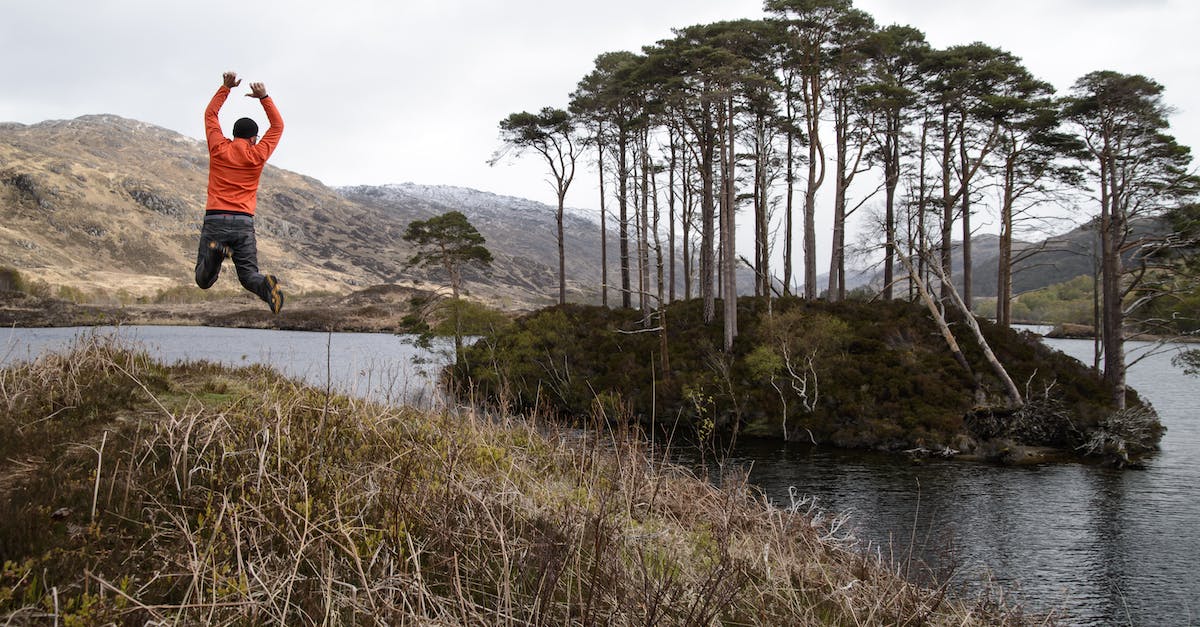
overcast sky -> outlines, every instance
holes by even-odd
[[[395,0],[255,0],[165,1],[159,0],[1,0],[0,5],[0,121],[30,123],[106,112],[151,123],[202,139],[202,112],[226,69],[238,71],[248,81],[264,81],[286,121],[286,131],[272,163],[333,185],[415,183],[459,185],[553,203],[554,196],[532,156],[514,164],[486,165],[498,143],[497,122],[512,112],[567,105],[569,94],[602,51],[633,50],[670,36],[671,28],[725,19],[762,17],[761,0]],[[1100,68],[1147,75],[1166,86],[1165,100],[1177,108],[1172,130],[1181,143],[1200,149],[1200,1],[1181,0],[857,0],[854,5],[872,14],[880,24],[903,23],[921,28],[935,47],[981,41],[1020,56],[1033,73],[1065,92],[1078,76]],[[228,135],[232,120],[247,114],[266,124],[256,101],[238,96],[228,102],[222,115]],[[597,207],[593,186],[584,186],[567,198],[572,206]]]

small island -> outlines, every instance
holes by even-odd
[[[1095,371],[1042,343],[1036,336],[977,320],[986,343],[1021,389],[1023,403],[1013,406],[977,343],[961,342],[965,366],[954,359],[925,308],[907,302],[830,302],[746,297],[738,301],[740,332],[731,352],[722,351],[719,327],[702,324],[700,301],[675,302],[648,321],[640,311],[573,305],[551,307],[525,316],[509,328],[483,337],[463,352],[449,376],[460,391],[525,411],[547,411],[565,419],[626,421],[702,440],[720,436],[775,438],[824,446],[880,450],[917,456],[936,455],[1008,463],[1092,459],[1126,466],[1156,448],[1164,430],[1152,408],[1129,388],[1124,409],[1113,407],[1111,389]]]

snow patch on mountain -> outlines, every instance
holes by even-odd
[[[458,210],[471,217],[477,216],[483,218],[516,214],[540,216],[553,216],[557,208],[548,204],[523,198],[502,195],[464,187],[441,185],[424,185],[408,182],[378,186],[357,186],[336,188],[343,196],[373,196],[383,201],[418,200],[444,207],[445,211]],[[599,225],[599,214],[597,210],[572,207],[564,207],[564,221],[584,220],[594,225]]]

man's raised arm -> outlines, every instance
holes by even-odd
[[[222,85],[214,95],[205,111],[205,125],[207,142],[210,149],[225,138],[220,126],[219,113],[232,88],[241,84],[235,72],[224,72]]]
[[[251,92],[247,96],[259,99],[269,122],[269,127],[255,147],[265,158],[270,156],[277,146],[282,134],[284,125],[282,118],[272,99],[268,94],[264,84],[260,82],[250,84]]]

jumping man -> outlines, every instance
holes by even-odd
[[[240,118],[233,126],[233,140],[224,137],[218,115],[231,90],[241,84],[235,72],[224,72],[222,85],[213,97],[205,111],[205,125],[210,161],[206,208],[200,239],[194,278],[198,286],[206,290],[216,282],[224,257],[231,257],[241,285],[264,300],[276,315],[283,308],[284,295],[275,276],[262,274],[258,270],[254,217],[260,176],[266,162],[277,146],[283,130],[282,119],[262,82],[251,83],[249,96],[259,99],[270,125],[260,141],[256,122],[249,118]]]

